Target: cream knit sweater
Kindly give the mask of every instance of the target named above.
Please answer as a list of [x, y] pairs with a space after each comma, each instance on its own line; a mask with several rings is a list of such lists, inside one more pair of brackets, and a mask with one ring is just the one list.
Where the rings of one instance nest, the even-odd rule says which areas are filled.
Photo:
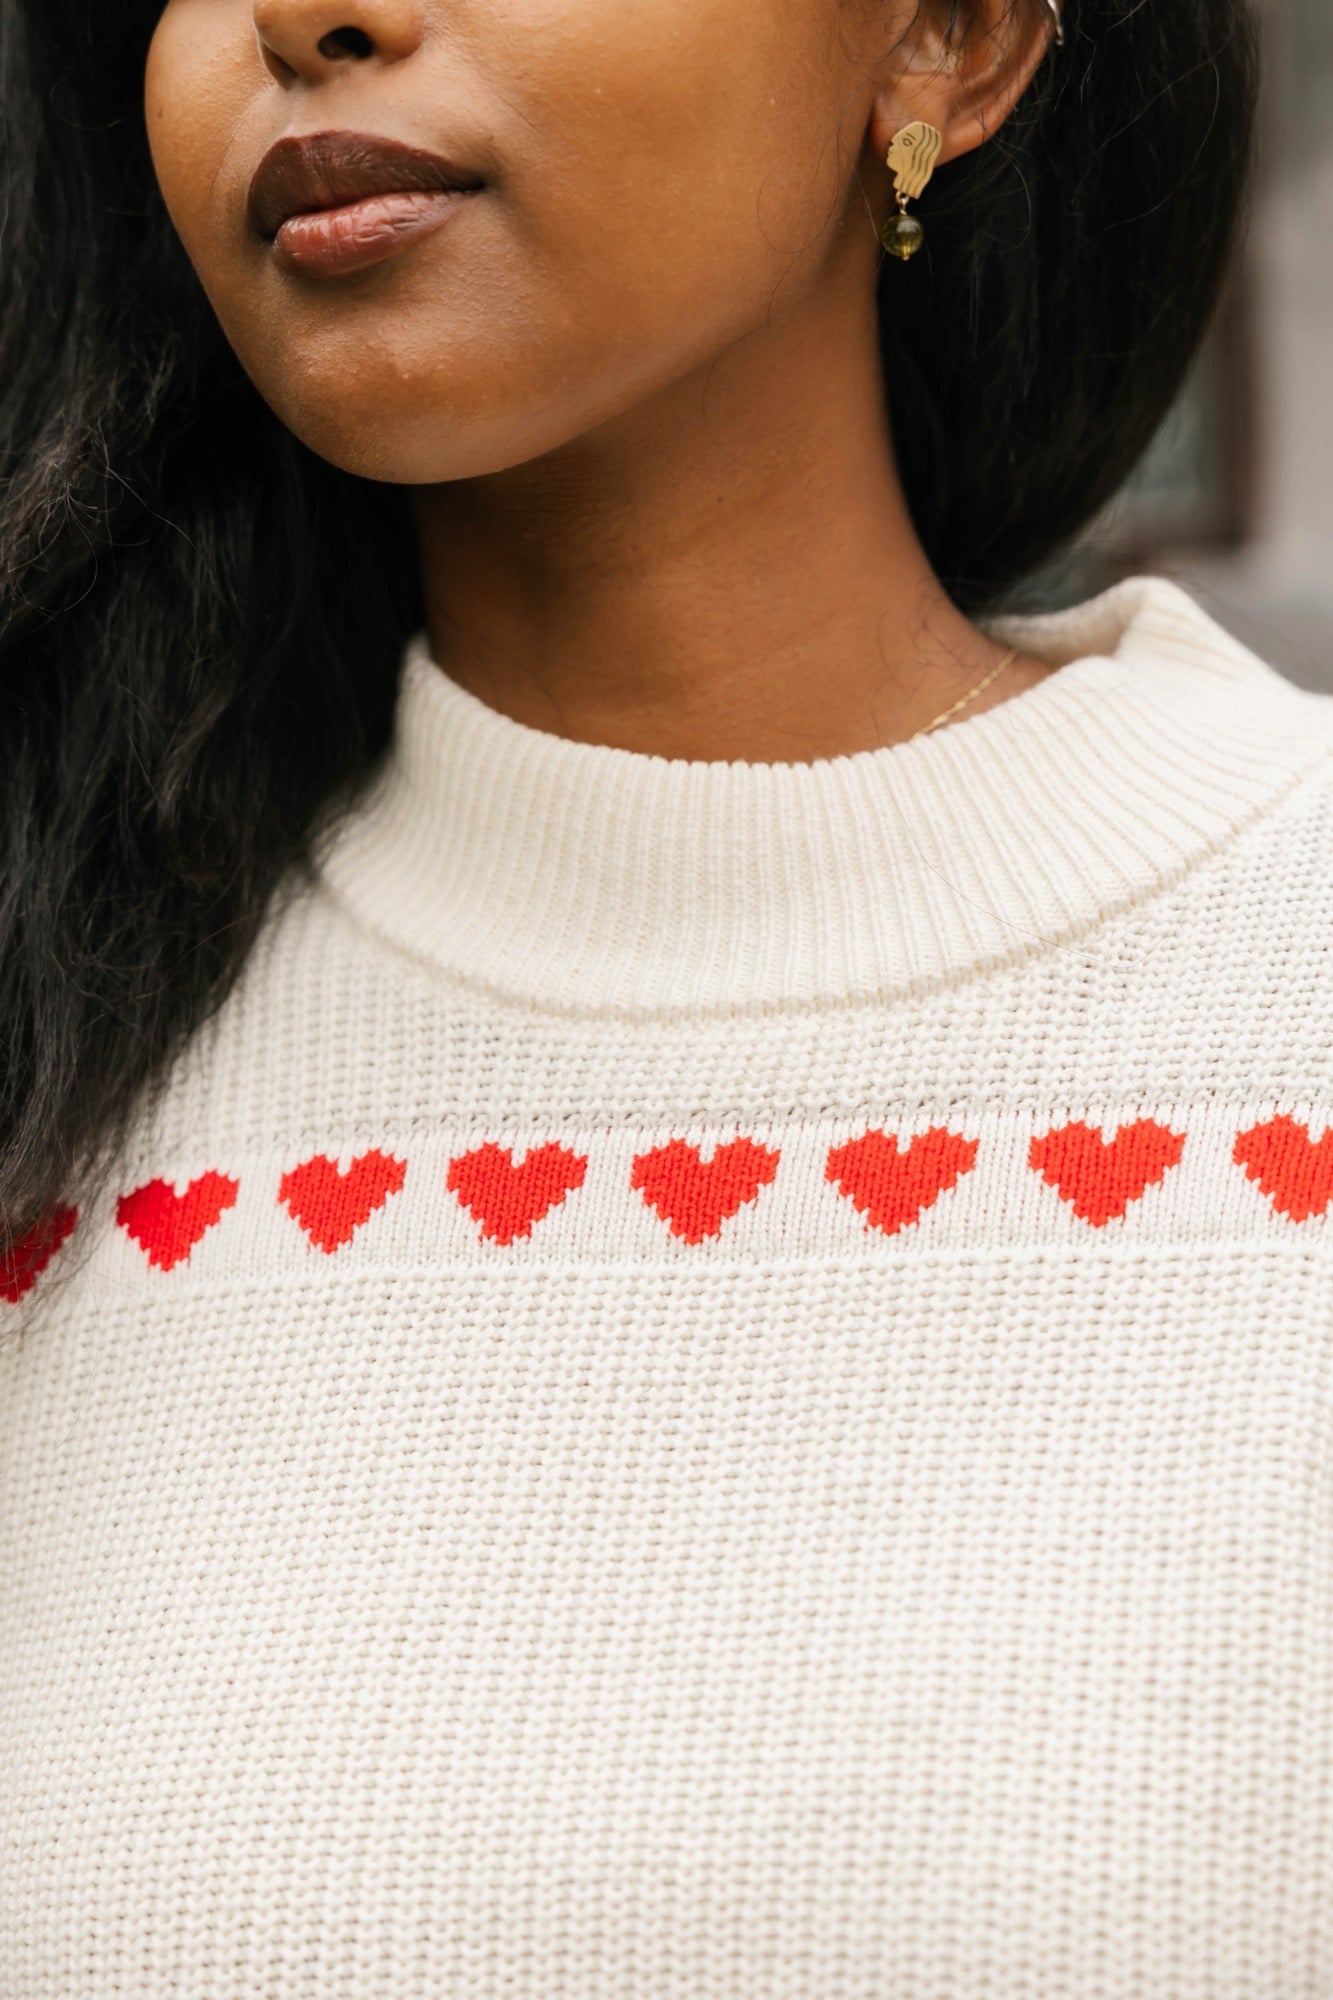
[[1021, 636], [1063, 672], [917, 742], [806, 766], [690, 765], [570, 743], [503, 719], [409, 650], [394, 754], [375, 790], [276, 909], [233, 1000], [192, 1044], [109, 1193], [0, 1273], [0, 1991], [9, 2000], [1330, 2000], [1333, 1954], [1333, 701], [1299, 692], [1234, 645], [1172, 586], [1137, 582]]

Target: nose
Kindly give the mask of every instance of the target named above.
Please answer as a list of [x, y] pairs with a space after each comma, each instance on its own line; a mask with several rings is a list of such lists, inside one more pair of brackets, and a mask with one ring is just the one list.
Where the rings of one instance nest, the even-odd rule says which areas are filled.
[[420, 0], [253, 0], [253, 19], [263, 61], [279, 83], [323, 81], [350, 67], [372, 62], [393, 63], [413, 53], [423, 39]]

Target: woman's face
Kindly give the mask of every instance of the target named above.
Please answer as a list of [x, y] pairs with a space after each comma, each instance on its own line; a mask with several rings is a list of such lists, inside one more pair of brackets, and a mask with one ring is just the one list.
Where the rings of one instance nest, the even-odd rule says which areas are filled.
[[[877, 172], [867, 141], [879, 61], [913, 6], [841, 0], [168, 0], [150, 48], [145, 103], [154, 161], [169, 211], [229, 340], [266, 401], [310, 447], [346, 469], [397, 483], [427, 483], [496, 471], [551, 452], [700, 369], [749, 332], [806, 309], [828, 286], [860, 287], [869, 311], [878, 244], [857, 168]], [[418, 149], [434, 159], [402, 161], [365, 140]], [[340, 217], [281, 223], [340, 202]], [[278, 141], [287, 141], [255, 185], [256, 171]]]

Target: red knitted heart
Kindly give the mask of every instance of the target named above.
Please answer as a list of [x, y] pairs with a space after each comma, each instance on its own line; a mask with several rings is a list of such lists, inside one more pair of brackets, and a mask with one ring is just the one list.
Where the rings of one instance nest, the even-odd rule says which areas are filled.
[[75, 1227], [78, 1211], [73, 1207], [58, 1207], [46, 1220], [30, 1229], [0, 1260], [0, 1297], [15, 1305], [29, 1291]]
[[1296, 1223], [1324, 1215], [1333, 1196], [1333, 1129], [1326, 1129], [1318, 1142], [1312, 1141], [1307, 1127], [1284, 1114], [1239, 1133], [1234, 1144], [1233, 1158], [1272, 1201], [1274, 1208]]
[[1150, 1118], [1120, 1127], [1113, 1141], [1105, 1140], [1101, 1131], [1078, 1120], [1030, 1141], [1029, 1165], [1040, 1173], [1082, 1220], [1097, 1228], [1123, 1216], [1131, 1203], [1141, 1198], [1148, 1187], [1160, 1182], [1169, 1168], [1179, 1163], [1186, 1138]]
[[328, 1255], [334, 1254], [404, 1183], [406, 1163], [372, 1148], [352, 1161], [346, 1173], [340, 1172], [334, 1161], [319, 1154], [281, 1176], [278, 1197], [315, 1246]]
[[891, 1235], [912, 1223], [974, 1166], [979, 1143], [936, 1126], [925, 1133], [913, 1136], [902, 1152], [897, 1137], [874, 1128], [858, 1138], [829, 1151], [825, 1174], [867, 1219], [867, 1225]]
[[189, 1257], [197, 1242], [236, 1201], [238, 1182], [211, 1170], [192, 1181], [181, 1196], [165, 1180], [157, 1179], [118, 1200], [116, 1220], [146, 1252], [150, 1263], [166, 1271]]
[[678, 1139], [635, 1158], [630, 1181], [676, 1236], [694, 1244], [719, 1233], [723, 1222], [756, 1198], [761, 1188], [774, 1180], [781, 1153], [743, 1137], [715, 1148], [711, 1162], [703, 1163], [699, 1147]]
[[530, 1235], [533, 1226], [583, 1184], [588, 1160], [555, 1142], [529, 1150], [521, 1166], [515, 1165], [511, 1150], [488, 1142], [450, 1162], [446, 1184], [480, 1225], [482, 1237], [505, 1246]]

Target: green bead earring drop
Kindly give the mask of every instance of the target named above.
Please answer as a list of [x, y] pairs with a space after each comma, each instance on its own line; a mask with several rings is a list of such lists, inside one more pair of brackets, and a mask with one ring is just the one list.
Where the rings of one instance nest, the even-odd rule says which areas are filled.
[[887, 219], [881, 231], [881, 240], [887, 253], [898, 260], [906, 262], [912, 258], [922, 246], [925, 240], [925, 231], [920, 221], [903, 211]]
[[907, 201], [919, 197], [930, 180], [942, 149], [943, 139], [939, 130], [923, 121], [915, 121], [896, 133], [885, 161], [893, 175], [897, 212], [886, 220], [879, 233], [885, 252], [904, 263], [914, 257], [925, 242], [925, 231], [919, 220], [907, 213]]

